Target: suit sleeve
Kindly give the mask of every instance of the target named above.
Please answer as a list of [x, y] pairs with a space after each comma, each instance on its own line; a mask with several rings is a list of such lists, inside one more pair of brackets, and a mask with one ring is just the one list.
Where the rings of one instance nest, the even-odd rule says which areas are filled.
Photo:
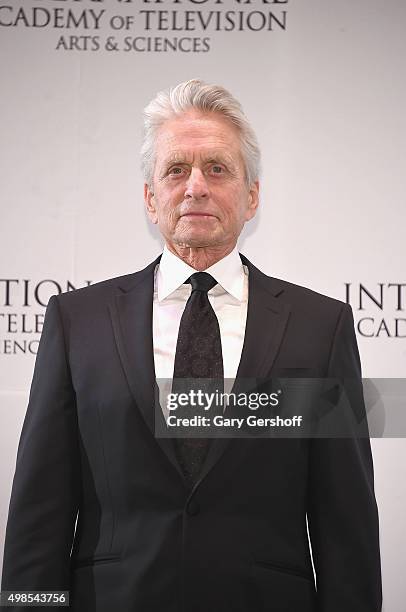
[[[382, 604], [378, 516], [374, 490], [373, 464], [369, 437], [355, 435], [344, 438], [314, 439], [310, 441], [309, 468], [308, 522], [317, 582], [317, 612], [380, 612]], [[365, 407], [363, 398], [360, 359], [355, 335], [352, 311], [350, 305], [343, 305], [332, 342], [327, 374], [329, 378], [338, 378], [347, 391], [349, 399], [358, 421], [365, 416]]]
[[58, 298], [52, 295], [48, 304], [35, 365], [28, 406], [19, 443], [6, 532], [2, 580], [2, 590], [69, 590], [69, 561], [80, 495], [80, 461], [75, 396], [69, 370]]

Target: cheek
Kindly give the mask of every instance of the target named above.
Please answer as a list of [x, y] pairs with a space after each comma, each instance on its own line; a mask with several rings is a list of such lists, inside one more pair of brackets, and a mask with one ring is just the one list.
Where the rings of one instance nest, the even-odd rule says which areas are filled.
[[228, 221], [228, 223], [235, 225], [239, 225], [241, 221], [245, 219], [245, 215], [248, 204], [248, 198], [247, 194], [239, 189], [229, 189], [223, 197], [218, 199], [219, 208], [221, 209], [223, 218]]
[[177, 212], [178, 204], [176, 200], [166, 194], [161, 196], [159, 200], [159, 205], [157, 209], [158, 218], [160, 222], [164, 222], [170, 225], [170, 224], [174, 222], [177, 216]]
[[184, 189], [179, 186], [174, 186], [170, 187], [166, 187], [160, 190], [158, 200], [159, 200], [161, 209], [167, 212], [172, 210], [176, 208], [183, 200]]

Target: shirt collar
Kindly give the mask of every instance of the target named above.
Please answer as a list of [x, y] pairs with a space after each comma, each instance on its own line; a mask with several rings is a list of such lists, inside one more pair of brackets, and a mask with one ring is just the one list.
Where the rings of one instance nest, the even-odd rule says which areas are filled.
[[[184, 283], [196, 270], [172, 253], [165, 245], [159, 265], [157, 273], [157, 283], [158, 301], [163, 300]], [[208, 273], [212, 275], [223, 288], [227, 292], [239, 301], [243, 301], [245, 272], [236, 246], [228, 255], [205, 270]]]

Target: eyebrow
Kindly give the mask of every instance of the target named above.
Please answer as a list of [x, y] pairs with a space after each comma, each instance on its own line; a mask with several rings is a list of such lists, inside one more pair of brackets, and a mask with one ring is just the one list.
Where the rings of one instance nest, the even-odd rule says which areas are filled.
[[[237, 164], [230, 155], [218, 152], [209, 152], [203, 159], [203, 164], [212, 163], [221, 163], [231, 168], [235, 168]], [[186, 164], [190, 163], [185, 155], [179, 152], [175, 152], [168, 157], [163, 163], [162, 166], [166, 169], [172, 165], [177, 163], [182, 164], [180, 163]]]

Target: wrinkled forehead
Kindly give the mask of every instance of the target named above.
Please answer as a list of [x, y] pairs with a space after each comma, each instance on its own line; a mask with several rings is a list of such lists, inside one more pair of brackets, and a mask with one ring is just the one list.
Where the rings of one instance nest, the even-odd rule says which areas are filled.
[[157, 131], [155, 143], [155, 152], [157, 164], [172, 158], [175, 161], [192, 161], [198, 159], [214, 159], [221, 157], [237, 163], [242, 161], [240, 135], [238, 130], [229, 119], [218, 113], [204, 113], [193, 111], [166, 120]]

